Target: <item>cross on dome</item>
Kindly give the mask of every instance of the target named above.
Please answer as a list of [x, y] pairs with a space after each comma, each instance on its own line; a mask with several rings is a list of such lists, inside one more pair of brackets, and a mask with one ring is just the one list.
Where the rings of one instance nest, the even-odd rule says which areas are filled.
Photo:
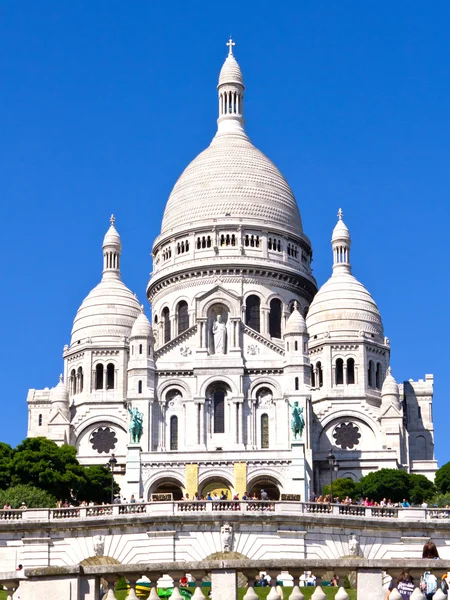
[[337, 215], [339, 218], [339, 220], [342, 220], [343, 214], [343, 212], [341, 208], [339, 208]]
[[116, 218], [115, 220], [115, 217], [113, 213], [110, 218], [110, 222], [111, 226], [114, 226]]
[[62, 383], [63, 383], [63, 376], [61, 373], [59, 377], [59, 382]]
[[235, 46], [236, 45], [234, 41], [233, 42], [231, 35], [229, 39], [229, 40], [226, 44], [229, 48], [229, 56], [232, 55], [233, 55], [233, 46]]

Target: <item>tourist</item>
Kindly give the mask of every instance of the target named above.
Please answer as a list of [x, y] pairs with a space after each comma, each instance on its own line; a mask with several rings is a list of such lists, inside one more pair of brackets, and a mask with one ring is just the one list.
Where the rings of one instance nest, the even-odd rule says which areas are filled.
[[22, 502], [20, 507], [18, 507], [22, 510], [26, 510], [27, 508], [27, 506], [25, 502]]
[[8, 510], [12, 508], [10, 504], [7, 502], [6, 502], [3, 508], [4, 509]]
[[267, 501], [269, 500], [268, 493], [263, 489], [261, 489], [260, 499], [263, 501]]
[[211, 501], [212, 499], [210, 492], [209, 491], [206, 497], [206, 500]]
[[404, 508], [408, 508], [410, 507], [410, 503], [405, 499], [404, 498], [401, 504], [402, 507]]
[[334, 573], [332, 579], [331, 577], [330, 584], [328, 584], [332, 587], [339, 587], [340, 579], [338, 575]]
[[[438, 586], [438, 582], [437, 578], [430, 570], [426, 570], [422, 576], [420, 582], [420, 589], [425, 595], [427, 600], [432, 600]], [[430, 560], [438, 560], [440, 557], [436, 546], [434, 542], [428, 541], [423, 547], [422, 558]]]
[[413, 579], [407, 570], [404, 570], [400, 575], [396, 583], [393, 578], [390, 583], [387, 591], [385, 596], [385, 600], [388, 600], [392, 590], [396, 587], [403, 600], [408, 600], [412, 594], [415, 588], [414, 586]]
[[243, 499], [244, 501], [249, 499], [247, 492], [248, 491], [245, 491], [242, 497], [242, 501]]
[[136, 500], [134, 494], [132, 494], [130, 498], [130, 503], [136, 503]]
[[436, 546], [434, 542], [430, 541], [423, 546], [422, 558], [425, 559], [440, 559], [439, 554]]

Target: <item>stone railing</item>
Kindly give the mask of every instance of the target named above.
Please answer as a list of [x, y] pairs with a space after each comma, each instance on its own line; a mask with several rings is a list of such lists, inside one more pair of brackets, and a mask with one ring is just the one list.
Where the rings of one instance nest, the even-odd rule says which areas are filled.
[[318, 516], [322, 515], [361, 518], [390, 519], [424, 521], [450, 518], [450, 509], [440, 509], [381, 507], [367, 507], [359, 505], [352, 505], [317, 503], [308, 503], [292, 501], [268, 501], [250, 500], [205, 501], [168, 501], [141, 503], [102, 505], [54, 509], [26, 509], [20, 510], [0, 509], [0, 522], [34, 521], [47, 522], [59, 520], [68, 520], [128, 516], [133, 514], [162, 515], [172, 516], [181, 513], [194, 513], [203, 512], [208, 513], [240, 511], [242, 513], [269, 512], [274, 514], [295, 515], [308, 514]]
[[[381, 600], [391, 578], [395, 579], [406, 568], [417, 583], [424, 570], [431, 569], [439, 577], [450, 569], [450, 561], [439, 561], [411, 559], [371, 560], [359, 558], [344, 558], [338, 559], [264, 560], [222, 560], [191, 562], [120, 564], [116, 565], [52, 567], [25, 569], [23, 577], [18, 578], [17, 573], [0, 573], [0, 584], [5, 586], [11, 600], [13, 591], [18, 588], [21, 600], [75, 598], [86, 600], [96, 600], [106, 594], [109, 600], [117, 599], [114, 589], [118, 577], [125, 577], [129, 585], [128, 600], [136, 600], [136, 587], [144, 574], [150, 581], [150, 598], [157, 600], [156, 587], [173, 587], [171, 599], [182, 600], [177, 582], [188, 573], [195, 587], [194, 600], [205, 600], [203, 581], [208, 580], [213, 600], [238, 600], [238, 573], [243, 575], [248, 581], [244, 600], [257, 600], [253, 585], [261, 572], [269, 576], [271, 588], [269, 596], [270, 600], [281, 600], [279, 581], [288, 589], [283, 595], [291, 600], [303, 600], [301, 578], [305, 571], [311, 571], [316, 577], [316, 588], [312, 596], [312, 600], [326, 600], [324, 589], [329, 583], [330, 577], [337, 576], [342, 583], [347, 575], [354, 581], [358, 600]], [[335, 597], [339, 600], [349, 600], [348, 592], [341, 587]], [[410, 600], [426, 600], [417, 587]], [[432, 600], [445, 600], [446, 596], [438, 589]], [[394, 590], [390, 596], [391, 600], [402, 600]]]

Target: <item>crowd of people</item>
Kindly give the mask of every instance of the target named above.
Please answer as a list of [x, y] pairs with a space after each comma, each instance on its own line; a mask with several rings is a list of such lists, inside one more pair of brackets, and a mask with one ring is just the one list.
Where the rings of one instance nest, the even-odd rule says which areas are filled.
[[[384, 498], [379, 502], [367, 497], [357, 499], [353, 499], [349, 496], [347, 496], [342, 500], [338, 497], [331, 498], [330, 494], [324, 496], [320, 495], [318, 496], [313, 492], [310, 497], [310, 502], [314, 503], [346, 505], [388, 508], [408, 508], [412, 506], [405, 497], [401, 502], [394, 502], [389, 498]], [[419, 505], [423, 508], [428, 508], [428, 503], [424, 501]]]
[[[182, 497], [182, 501], [224, 501], [229, 500], [227, 491], [222, 490], [220, 494], [217, 493], [217, 491], [212, 492], [208, 492], [206, 495], [196, 492], [191, 499], [188, 492]], [[269, 501], [269, 497], [267, 492], [262, 488], [258, 497], [255, 491], [251, 496], [246, 490], [243, 494], [241, 499], [239, 493], [235, 494], [232, 499], [234, 501]]]

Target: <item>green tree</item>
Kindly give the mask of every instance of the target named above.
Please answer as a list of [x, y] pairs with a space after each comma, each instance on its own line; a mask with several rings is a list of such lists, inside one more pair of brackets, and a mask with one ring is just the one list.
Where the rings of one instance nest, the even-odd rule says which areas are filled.
[[0, 491], [0, 507], [3, 507], [6, 503], [10, 504], [12, 508], [20, 508], [23, 501], [28, 508], [54, 508], [56, 505], [56, 498], [47, 492], [34, 486], [20, 484]]
[[11, 463], [12, 485], [25, 484], [32, 485], [46, 491], [58, 499], [70, 499], [73, 490], [79, 489], [85, 482], [84, 469], [79, 463], [76, 457], [76, 448], [68, 445], [59, 446], [54, 442], [43, 437], [25, 439], [14, 451]]
[[440, 493], [445, 494], [450, 491], [450, 462], [448, 462], [438, 469], [435, 475], [435, 483], [436, 487]]
[[[105, 502], [109, 503], [111, 499], [111, 473], [105, 466], [93, 465], [95, 466], [84, 467], [83, 475], [84, 480], [80, 487], [76, 492], [76, 496], [77, 500], [82, 500], [98, 502], [98, 503]], [[118, 493], [120, 489], [119, 485], [114, 481], [114, 493]]]
[[409, 499], [409, 494], [411, 487], [410, 475], [404, 471], [397, 469], [389, 469], [385, 468], [373, 472], [361, 478], [358, 484], [359, 495], [363, 497], [367, 497], [376, 501], [382, 500], [383, 498], [390, 499], [394, 502], [400, 502], [405, 498]]
[[13, 449], [7, 443], [0, 442], [0, 489], [5, 488], [9, 486], [11, 481], [11, 462], [13, 454]]
[[431, 503], [436, 506], [440, 508], [444, 508], [450, 506], [450, 493], [442, 494], [443, 493], [438, 493], [432, 498]]
[[434, 484], [428, 478], [423, 475], [419, 474], [409, 474], [410, 482], [409, 501], [414, 504], [418, 504], [423, 502], [423, 500], [430, 500], [434, 496], [436, 492], [436, 488]]
[[[345, 499], [348, 496], [354, 499], [356, 495], [356, 491], [357, 487], [356, 483], [350, 478], [337, 478], [333, 483], [333, 495], [335, 498], [337, 497], [341, 500]], [[331, 493], [331, 486], [326, 484], [323, 488], [323, 495], [327, 495]]]

